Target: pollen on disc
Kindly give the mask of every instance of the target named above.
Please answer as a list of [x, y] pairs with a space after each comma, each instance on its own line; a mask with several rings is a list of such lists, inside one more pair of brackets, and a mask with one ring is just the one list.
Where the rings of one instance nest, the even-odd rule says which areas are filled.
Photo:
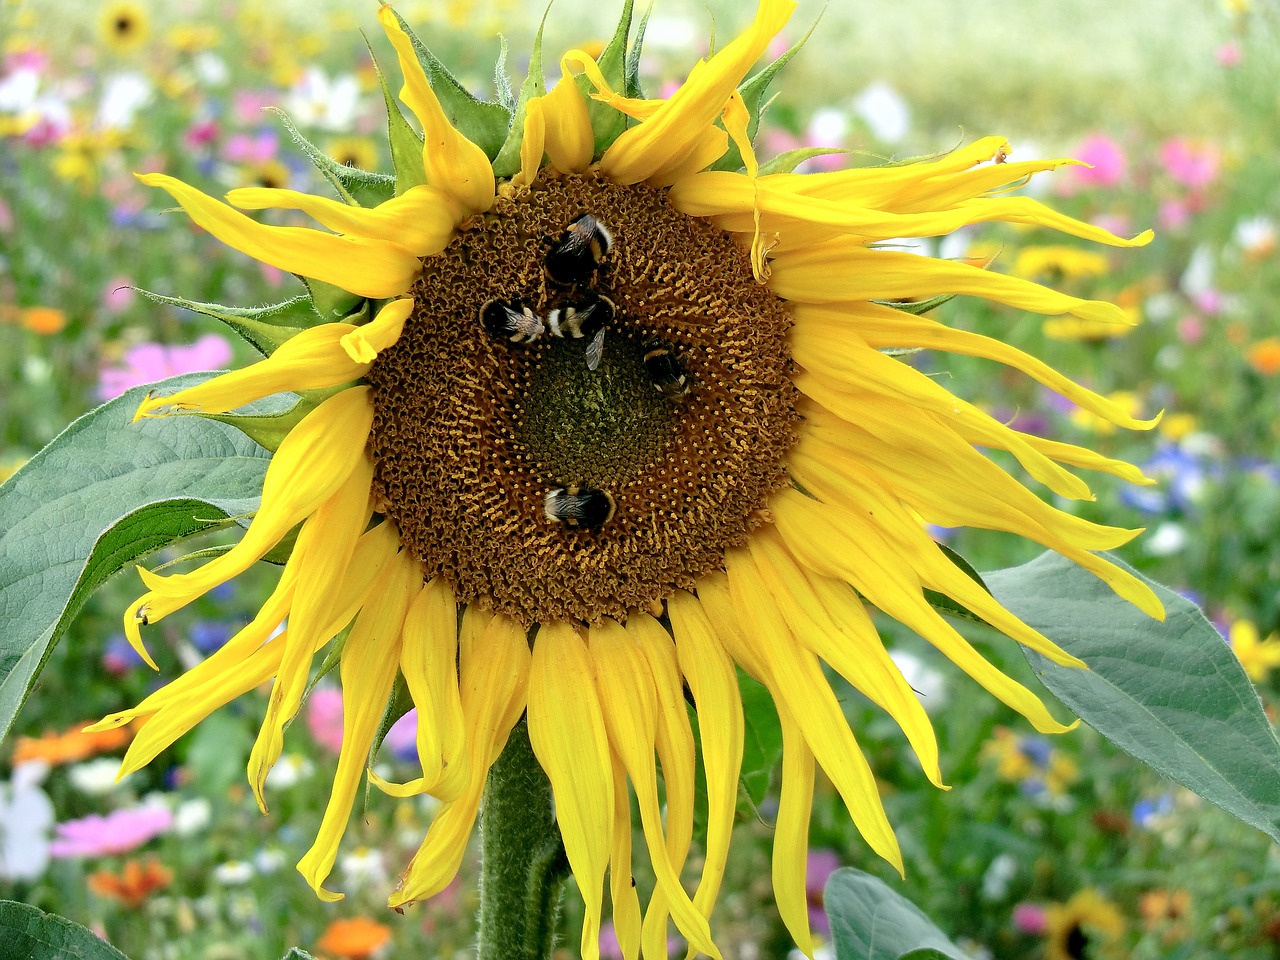
[[[626, 619], [722, 565], [725, 550], [744, 543], [770, 493], [788, 481], [784, 458], [795, 440], [796, 400], [787, 341], [790, 319], [778, 297], [754, 281], [747, 251], [709, 222], [680, 214], [662, 192], [644, 185], [620, 186], [596, 175], [559, 176], [545, 172], [527, 193], [498, 200], [490, 211], [467, 222], [444, 252], [428, 259], [413, 292], [416, 306], [397, 345], [381, 354], [369, 374], [376, 412], [370, 444], [376, 466], [375, 491], [429, 577], [444, 576], [461, 600], [505, 612], [525, 624], [555, 620], [592, 622], [605, 615]], [[479, 319], [480, 306], [491, 300], [518, 301], [542, 318], [589, 301], [604, 296], [615, 306], [595, 369], [587, 368], [588, 339], [545, 333], [524, 344], [489, 335]], [[608, 251], [585, 283], [565, 286], [549, 280], [544, 259], [567, 226], [585, 212], [609, 230]], [[545, 513], [548, 492], [575, 484], [608, 492], [616, 508], [598, 530], [557, 523]], [[655, 384], [644, 360], [659, 344], [687, 378], [688, 391], [674, 397]]]

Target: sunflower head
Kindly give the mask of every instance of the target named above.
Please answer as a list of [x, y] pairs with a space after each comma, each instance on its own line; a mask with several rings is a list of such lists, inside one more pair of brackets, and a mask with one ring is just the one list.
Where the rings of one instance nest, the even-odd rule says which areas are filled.
[[[695, 949], [719, 957], [710, 922], [730, 844], [745, 741], [739, 669], [769, 689], [785, 741], [772, 881], [780, 914], [801, 948], [811, 952], [805, 881], [808, 822], [817, 768], [831, 779], [871, 849], [901, 870], [903, 861], [872, 775], [826, 675], [828, 668], [899, 722], [931, 783], [943, 785], [933, 727], [871, 621], [872, 607], [925, 637], [979, 684], [1046, 733], [1066, 730], [1033, 693], [997, 670], [937, 610], [961, 608], [1060, 664], [1080, 663], [1003, 607], [928, 535], [928, 523], [1017, 532], [1069, 557], [1154, 616], [1161, 604], [1142, 582], [1098, 556], [1134, 534], [1084, 521], [1048, 504], [983, 453], [1006, 450], [1033, 479], [1064, 499], [1092, 496], [1076, 467], [1145, 482], [1128, 464], [1009, 428], [903, 362], [901, 352], [928, 347], [988, 358], [1020, 370], [1101, 419], [1130, 428], [1150, 425], [1016, 349], [924, 315], [956, 294], [1111, 325], [1129, 322], [1115, 305], [1072, 297], [978, 264], [920, 257], [883, 244], [995, 220], [1031, 225], [1117, 246], [1137, 245], [1005, 189], [1070, 161], [1011, 162], [1009, 144], [996, 136], [924, 161], [797, 176], [798, 155], [759, 164], [751, 144], [767, 85], [793, 51], [747, 78], [795, 8], [791, 0], [762, 0], [747, 30], [696, 66], [668, 99], [645, 98], [637, 80], [629, 1], [616, 34], [596, 55], [568, 50], [548, 90], [539, 38], [520, 94], [489, 103], [470, 96], [387, 5], [377, 13], [398, 60], [406, 117], [385, 85], [394, 176], [358, 170], [299, 140], [332, 187], [334, 199], [265, 186], [232, 190], [225, 204], [159, 172], [141, 179], [170, 193], [202, 228], [253, 257], [301, 277], [308, 295], [270, 308], [220, 312], [268, 358], [140, 406], [138, 418], [188, 413], [232, 419], [274, 450], [258, 511], [239, 545], [189, 573], [140, 572], [147, 590], [125, 613], [126, 633], [143, 654], [142, 630], [247, 568], [300, 528], [277, 587], [255, 620], [205, 662], [100, 727], [147, 718], [123, 765], [134, 770], [231, 697], [274, 681], [248, 774], [259, 799], [320, 653], [339, 632], [345, 730], [331, 798], [315, 843], [298, 868], [323, 898], [348, 816], [380, 729], [414, 704], [421, 775], [403, 784], [368, 778], [392, 796], [431, 792], [444, 804], [391, 900], [395, 906], [434, 896], [457, 874], [491, 768], [518, 724], [549, 779], [565, 853], [586, 906], [582, 954], [595, 957], [606, 875], [623, 955], [663, 956], [670, 920]], [[694, 894], [681, 881], [694, 839], [695, 757], [702, 756], [708, 825]], [[656, 879], [643, 919], [631, 868], [631, 793]], [[283, 391], [301, 398], [286, 416], [269, 422], [233, 413], [248, 402]], [[301, 211], [319, 227], [275, 226], [270, 210]], [[686, 701], [697, 711], [698, 751]]]
[[99, 31], [104, 43], [110, 50], [121, 53], [133, 52], [145, 44], [150, 32], [150, 22], [146, 10], [138, 4], [124, 0], [124, 2], [112, 2], [103, 7], [99, 20]]

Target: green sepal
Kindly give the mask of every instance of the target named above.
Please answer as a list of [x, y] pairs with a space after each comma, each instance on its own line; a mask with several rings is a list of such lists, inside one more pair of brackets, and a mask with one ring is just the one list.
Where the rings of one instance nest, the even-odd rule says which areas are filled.
[[367, 207], [375, 206], [393, 197], [395, 188], [395, 178], [384, 174], [359, 169], [339, 163], [310, 142], [300, 131], [286, 112], [276, 107], [266, 107], [267, 111], [276, 116], [292, 139], [335, 190], [341, 199], [349, 204]]
[[[636, 26], [636, 35], [627, 52], [624, 74], [625, 82], [624, 92], [627, 97], [634, 99], [644, 99], [643, 87], [640, 78], [640, 63], [643, 43], [652, 6], [650, 1]], [[624, 123], [630, 120], [624, 116]]]
[[[923, 592], [926, 600], [941, 613], [978, 623], [986, 623], [986, 621], [951, 597], [943, 593], [926, 588]], [[980, 586], [989, 594], [990, 591], [980, 573], [960, 554], [945, 544], [937, 543], [936, 545], [945, 556], [966, 575]]]
[[278, 347], [298, 333], [322, 322], [309, 297], [302, 295], [277, 304], [252, 308], [232, 307], [166, 296], [136, 287], [130, 288], [154, 302], [177, 307], [221, 320], [263, 355], [270, 356]]
[[374, 737], [370, 754], [370, 766], [376, 760], [386, 736], [393, 725], [414, 708], [415, 704], [403, 675], [397, 674], [393, 687], [377, 731]]
[[511, 84], [507, 66], [508, 52], [508, 44], [505, 35], [499, 35], [500, 47], [498, 57], [495, 64], [494, 79], [499, 103], [514, 116], [517, 106], [517, 99]]
[[[742, 83], [738, 88], [747, 109], [749, 117], [747, 128], [748, 140], [754, 140], [765, 105], [764, 97], [772, 80], [809, 39], [817, 25], [817, 19], [804, 36], [768, 66]], [[731, 171], [742, 169], [745, 164], [737, 144], [730, 139], [728, 151], [708, 169]]]
[[954, 298], [954, 293], [936, 296], [923, 301], [890, 301], [876, 300], [872, 302], [915, 316], [926, 314]]
[[[596, 61], [610, 87], [630, 96], [626, 73], [627, 65], [628, 43], [633, 16], [634, 0], [625, 0], [618, 25], [613, 36]], [[585, 99], [594, 137], [594, 156], [598, 159], [626, 128], [627, 117], [615, 108], [591, 98], [594, 86], [585, 75], [575, 79]]]
[[546, 86], [543, 68], [542, 43], [546, 17], [549, 10], [549, 5], [536, 32], [530, 54], [528, 73], [522, 86], [512, 121], [505, 140], [493, 161], [493, 171], [496, 178], [511, 177], [521, 169], [521, 148], [523, 140], [527, 101], [546, 95]]
[[264, 415], [230, 414], [197, 414], [229, 425], [238, 429], [261, 446], [273, 453], [277, 451], [285, 436], [313, 410], [317, 404], [311, 401], [301, 399], [287, 410], [279, 413]]
[[500, 103], [480, 100], [463, 86], [420, 40], [401, 16], [396, 12], [396, 17], [412, 46], [429, 83], [450, 123], [465, 136], [483, 149], [490, 160], [494, 160], [503, 146], [512, 125], [512, 113]]
[[370, 48], [370, 55], [383, 96], [388, 118], [388, 139], [395, 176], [394, 192], [398, 197], [413, 187], [426, 184], [426, 175], [423, 160], [423, 140], [405, 119], [376, 58]]
[[299, 276], [309, 292], [314, 309], [323, 322], [343, 322], [357, 324], [365, 323], [370, 317], [368, 300], [332, 284], [311, 278]]
[[849, 151], [840, 148], [820, 147], [804, 147], [787, 151], [765, 162], [760, 164], [759, 172], [761, 176], [785, 173], [792, 173], [801, 163], [819, 156], [848, 153]]

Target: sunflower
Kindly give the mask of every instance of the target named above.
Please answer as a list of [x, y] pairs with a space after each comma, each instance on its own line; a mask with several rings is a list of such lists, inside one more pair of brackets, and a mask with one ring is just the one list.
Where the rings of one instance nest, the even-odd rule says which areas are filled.
[[[258, 799], [323, 648], [338, 665], [345, 703], [342, 751], [318, 837], [297, 868], [323, 899], [341, 896], [324, 888], [380, 727], [413, 704], [421, 774], [405, 785], [369, 778], [393, 796], [429, 792], [444, 803], [390, 901], [396, 907], [438, 894], [458, 872], [490, 772], [509, 740], [525, 742], [548, 778], [564, 852], [585, 904], [582, 955], [596, 957], [606, 872], [623, 955], [664, 956], [669, 917], [694, 949], [719, 957], [709, 922], [729, 853], [744, 735], [739, 668], [771, 691], [785, 745], [773, 864], [775, 902], [797, 945], [811, 952], [804, 874], [816, 769], [830, 777], [871, 849], [901, 871], [903, 859], [868, 766], [824, 672], [824, 663], [897, 720], [932, 784], [944, 786], [932, 724], [872, 625], [871, 606], [924, 636], [982, 686], [1045, 733], [1064, 731], [1036, 695], [992, 666], [928, 601], [943, 593], [1020, 643], [1063, 665], [1080, 662], [1003, 608], [929, 537], [926, 523], [1014, 531], [1071, 558], [1154, 617], [1163, 611], [1144, 584], [1094, 553], [1124, 544], [1134, 532], [1097, 525], [1049, 506], [980, 451], [1009, 451], [1030, 476], [1064, 498], [1091, 496], [1072, 466], [1144, 481], [1138, 469], [1070, 445], [1016, 432], [900, 360], [902, 349], [941, 349], [1007, 363], [1100, 417], [1129, 428], [1150, 426], [1017, 349], [921, 315], [940, 298], [966, 294], [1033, 311], [1124, 324], [1122, 311], [975, 266], [918, 256], [880, 243], [990, 221], [1035, 225], [1118, 246], [1145, 244], [1149, 233], [1127, 241], [1003, 189], [1071, 161], [1010, 162], [1007, 142], [993, 137], [920, 162], [796, 176], [797, 155], [760, 166], [750, 146], [761, 92], [778, 64], [742, 82], [793, 12], [792, 0], [762, 0], [748, 29], [701, 63], [667, 100], [644, 99], [622, 68], [631, 9], [600, 60], [573, 49], [559, 61], [564, 79], [547, 92], [537, 56], [508, 133], [451, 122], [459, 90], [389, 6], [378, 11], [405, 80], [399, 95], [423, 131], [409, 151], [391, 98], [395, 189], [372, 207], [279, 189], [233, 189], [224, 204], [160, 172], [140, 177], [174, 197], [198, 225], [248, 255], [304, 278], [319, 313], [260, 362], [141, 404], [137, 416], [222, 415], [286, 390], [304, 398], [281, 427], [255, 518], [234, 548], [191, 572], [164, 575], [139, 568], [147, 591], [125, 613], [126, 634], [145, 657], [140, 631], [244, 571], [299, 526], [291, 556], [256, 618], [208, 659], [101, 727], [146, 718], [122, 765], [136, 770], [222, 704], [274, 678], [248, 774]], [[703, 867], [692, 896], [681, 882], [695, 823], [695, 744], [685, 696], [696, 711], [708, 802]], [[631, 793], [657, 882], [643, 918], [631, 871]], [[299, 210], [327, 229], [268, 225], [239, 210]]]
[[109, 49], [122, 53], [134, 51], [145, 43], [150, 31], [150, 23], [145, 9], [135, 2], [115, 2], [107, 5], [103, 8], [99, 21], [100, 34]]
[[1082, 889], [1064, 904], [1054, 904], [1046, 909], [1045, 952], [1046, 960], [1094, 960], [1101, 955], [1099, 950], [1115, 943], [1125, 930], [1124, 917], [1116, 906], [1095, 889]]

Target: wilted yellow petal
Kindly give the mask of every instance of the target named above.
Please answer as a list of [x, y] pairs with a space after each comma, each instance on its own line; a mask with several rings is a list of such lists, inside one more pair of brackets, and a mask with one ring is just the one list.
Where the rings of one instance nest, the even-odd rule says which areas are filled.
[[405, 82], [399, 96], [419, 120], [424, 134], [423, 161], [428, 183], [453, 196], [467, 213], [483, 212], [492, 205], [495, 195], [495, 182], [490, 162], [483, 149], [468, 139], [452, 125], [431, 88], [408, 36], [401, 27], [392, 8], [385, 5], [379, 8], [378, 19], [395, 48]]
[[302, 211], [326, 227], [340, 234], [388, 241], [408, 249], [418, 258], [439, 254], [453, 237], [455, 225], [463, 218], [457, 201], [442, 189], [428, 185], [416, 185], [374, 207], [368, 208], [286, 189], [257, 187], [237, 188], [228, 193], [226, 201], [242, 210], [282, 209]]
[[413, 311], [416, 302], [412, 299], [407, 298], [390, 302], [383, 306], [373, 320], [344, 334], [340, 340], [342, 348], [353, 361], [362, 364], [371, 364], [380, 352], [395, 344], [399, 339], [405, 322]]
[[145, 185], [162, 187], [179, 202], [195, 222], [223, 242], [257, 260], [282, 270], [328, 283], [360, 296], [383, 299], [400, 295], [409, 289], [420, 268], [419, 257], [406, 246], [386, 240], [354, 236], [340, 236], [306, 228], [262, 224], [174, 178], [157, 173], [138, 176]]
[[528, 723], [531, 746], [552, 785], [557, 817], [569, 862], [586, 907], [580, 953], [588, 960], [598, 960], [603, 878], [611, 852], [614, 811], [612, 768], [605, 725], [585, 644], [572, 627], [560, 621], [542, 625], [534, 645], [529, 690]]
[[586, 104], [581, 91], [574, 79], [567, 56], [561, 60], [562, 79], [543, 98], [545, 126], [545, 149], [552, 166], [564, 173], [581, 172], [590, 164], [594, 148], [594, 136]]
[[640, 904], [632, 869], [632, 814], [625, 769], [615, 752], [612, 756], [613, 790], [615, 806], [612, 847], [609, 867], [614, 929], [624, 960], [635, 960], [640, 956], [642, 923]]
[[776, 701], [783, 737], [781, 786], [771, 862], [774, 898], [780, 916], [799, 949], [808, 957], [812, 957], [814, 947], [809, 923], [807, 891], [805, 885], [808, 851], [808, 834], [813, 801], [815, 758], [788, 705]]

